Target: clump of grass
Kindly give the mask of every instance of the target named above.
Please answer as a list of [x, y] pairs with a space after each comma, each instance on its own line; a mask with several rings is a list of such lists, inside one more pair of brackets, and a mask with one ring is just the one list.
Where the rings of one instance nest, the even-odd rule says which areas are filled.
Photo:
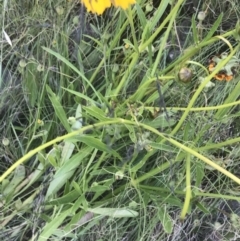
[[[192, 240], [215, 240], [239, 236], [236, 215], [239, 204], [237, 192], [239, 183], [239, 137], [238, 124], [239, 75], [229, 83], [212, 81], [214, 75], [235, 56], [239, 60], [239, 43], [234, 39], [236, 32], [233, 26], [224, 32], [219, 32], [224, 15], [217, 18], [205, 28], [198, 29], [197, 11], [213, 10], [214, 0], [209, 6], [199, 5], [195, 15], [182, 15], [187, 3], [181, 0], [171, 5], [162, 1], [158, 7], [143, 1], [125, 12], [114, 9], [109, 10], [104, 19], [92, 17], [91, 23], [87, 22], [88, 14], [83, 16], [92, 33], [83, 32], [75, 47], [73, 60], [68, 48], [73, 25], [84, 23], [70, 21], [75, 2], [64, 3], [60, 1], [41, 4], [26, 1], [26, 11], [18, 6], [17, 2], [6, 2], [12, 11], [8, 11], [4, 18], [5, 30], [13, 41], [13, 48], [2, 43], [4, 65], [12, 67], [21, 81], [22, 89], [15, 102], [25, 99], [22, 114], [24, 121], [10, 118], [16, 107], [9, 107], [1, 121], [5, 125], [2, 146], [1, 206], [4, 215], [1, 220], [2, 238], [8, 235], [10, 240], [98, 240], [102, 239], [149, 240], [155, 239]], [[180, 46], [180, 54], [169, 63], [166, 56], [175, 37], [171, 35], [172, 29], [176, 32], [183, 16], [190, 19], [192, 27], [187, 34], [187, 42]], [[223, 49], [229, 54], [210, 75], [207, 69], [208, 59]], [[188, 68], [192, 75], [189, 83], [180, 83], [179, 70]], [[11, 32], [23, 19], [18, 33], [18, 38]], [[17, 62], [7, 61], [5, 53], [14, 56]], [[210, 81], [214, 82], [215, 87], [205, 88]], [[164, 112], [160, 91], [167, 107]]]

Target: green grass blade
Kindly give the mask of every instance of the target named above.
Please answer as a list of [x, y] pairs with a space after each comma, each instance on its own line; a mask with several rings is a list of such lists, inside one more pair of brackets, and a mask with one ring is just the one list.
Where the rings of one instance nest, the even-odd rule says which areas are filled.
[[221, 13], [218, 17], [214, 24], [210, 30], [207, 35], [203, 40], [203, 42], [209, 40], [217, 30], [219, 27], [222, 21], [223, 15], [223, 13]]
[[59, 214], [58, 214], [53, 218], [51, 222], [47, 223], [44, 227], [43, 230], [40, 235], [38, 239], [38, 241], [44, 241], [48, 240], [50, 236], [54, 234], [59, 226], [62, 224], [66, 217], [70, 215], [71, 208], [69, 209], [68, 209]]
[[[229, 93], [229, 95], [225, 101], [224, 100], [224, 104], [228, 104], [235, 101], [239, 98], [240, 94], [240, 77], [238, 77], [237, 80], [237, 84], [231, 93]], [[220, 109], [216, 112], [215, 117], [218, 121], [219, 120], [230, 113], [230, 112], [235, 106], [233, 107], [231, 106], [226, 108]]]
[[84, 143], [88, 146], [92, 147], [104, 152], [108, 153], [121, 160], [122, 159], [120, 155], [114, 150], [112, 148], [105, 144], [100, 140], [91, 136], [82, 135], [77, 137], [76, 138], [76, 139]]
[[65, 128], [68, 132], [71, 132], [71, 128], [68, 122], [66, 114], [60, 102], [58, 97], [56, 95], [51, 89], [50, 87], [46, 85], [46, 87], [48, 94], [49, 98], [51, 101], [53, 107], [55, 111], [56, 115], [59, 119], [61, 123]]
[[194, 43], [197, 44], [198, 44], [199, 40], [198, 36], [197, 23], [196, 25], [195, 15], [193, 15], [192, 18], [192, 27], [193, 35]]
[[71, 63], [65, 58], [58, 53], [48, 48], [44, 47], [42, 47], [45, 51], [53, 55], [64, 63], [77, 73], [87, 84], [89, 86], [90, 86], [93, 91], [100, 102], [101, 102], [101, 99], [98, 93], [91, 83], [90, 82], [84, 75], [84, 74], [80, 72], [82, 71], [80, 71]]

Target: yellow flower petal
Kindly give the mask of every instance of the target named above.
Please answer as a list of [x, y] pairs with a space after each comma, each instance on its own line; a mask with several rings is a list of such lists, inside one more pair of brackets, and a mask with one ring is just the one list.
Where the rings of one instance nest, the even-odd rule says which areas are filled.
[[101, 14], [103, 13], [105, 9], [110, 7], [111, 5], [111, 1], [109, 0], [82, 0], [83, 3], [87, 9], [88, 12], [96, 13], [100, 15]]
[[137, 1], [135, 0], [82, 0], [82, 2], [85, 6], [86, 7], [88, 12], [96, 13], [100, 15], [101, 14], [103, 13], [105, 9], [110, 7], [112, 3], [115, 7], [120, 7], [124, 9], [127, 9], [129, 6], [130, 5], [135, 3]]
[[116, 7], [120, 7], [124, 9], [127, 9], [129, 6], [130, 5], [135, 3], [137, 1], [133, 0], [111, 0], [112, 4]]

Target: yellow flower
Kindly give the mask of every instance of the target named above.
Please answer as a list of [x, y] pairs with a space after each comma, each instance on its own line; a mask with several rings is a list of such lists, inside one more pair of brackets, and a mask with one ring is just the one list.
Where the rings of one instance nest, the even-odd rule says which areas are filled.
[[116, 7], [120, 7], [124, 9], [127, 9], [129, 6], [130, 5], [135, 3], [137, 1], [135, 0], [82, 0], [82, 2], [85, 6], [86, 7], [88, 12], [96, 13], [100, 15], [101, 14], [103, 13], [105, 9], [109, 8], [111, 5], [112, 4]]

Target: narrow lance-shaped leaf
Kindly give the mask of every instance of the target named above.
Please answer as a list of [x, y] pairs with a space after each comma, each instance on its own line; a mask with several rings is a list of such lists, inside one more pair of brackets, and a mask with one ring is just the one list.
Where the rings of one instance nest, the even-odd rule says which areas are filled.
[[107, 216], [113, 217], [114, 218], [131, 217], [136, 217], [138, 216], [138, 212], [131, 210], [127, 208], [98, 208], [90, 209], [90, 208], [87, 210], [93, 213], [102, 215]]
[[203, 42], [209, 40], [211, 38], [218, 28], [222, 21], [223, 15], [223, 13], [221, 13], [218, 18], [215, 22], [211, 29], [210, 30], [207, 35], [204, 39]]
[[68, 122], [67, 117], [64, 110], [55, 93], [51, 90], [49, 86], [46, 86], [47, 91], [49, 95], [49, 99], [51, 100], [53, 108], [54, 108], [55, 112], [55, 113], [61, 122], [61, 123], [65, 128], [68, 132], [71, 132], [71, 128]]

